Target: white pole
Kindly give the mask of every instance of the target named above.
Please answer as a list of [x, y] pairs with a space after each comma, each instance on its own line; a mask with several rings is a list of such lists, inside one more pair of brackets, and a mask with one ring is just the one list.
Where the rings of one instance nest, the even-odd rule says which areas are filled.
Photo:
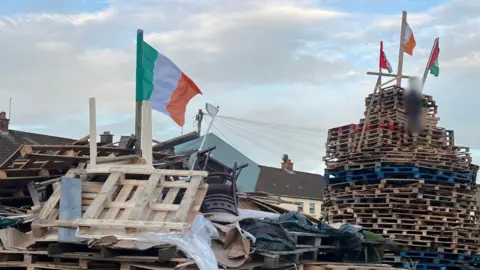
[[151, 101], [144, 101], [142, 106], [143, 110], [142, 125], [142, 156], [146, 161], [148, 166], [153, 166], [152, 145], [152, 105]]
[[[218, 113], [218, 108], [217, 106], [217, 110], [215, 114], [213, 115], [210, 114], [207, 108], [207, 112], [212, 118], [212, 119], [209, 124], [207, 128], [206, 132], [198, 149], [197, 152], [198, 153], [202, 151], [207, 139], [207, 137], [209, 133], [215, 119]], [[197, 155], [194, 156], [193, 164], [191, 170], [192, 172], [194, 169], [194, 165], [197, 159]]]
[[89, 109], [90, 141], [90, 168], [92, 168], [96, 166], [97, 151], [97, 142], [96, 121], [96, 102], [95, 98], [90, 98], [89, 103]]

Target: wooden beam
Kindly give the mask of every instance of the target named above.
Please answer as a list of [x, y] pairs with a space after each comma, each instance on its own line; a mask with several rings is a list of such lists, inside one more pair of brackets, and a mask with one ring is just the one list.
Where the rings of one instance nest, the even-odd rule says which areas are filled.
[[405, 75], [391, 74], [387, 73], [371, 72], [367, 72], [367, 75], [373, 75], [377, 76], [381, 75], [383, 77], [393, 77], [397, 78], [399, 75], [402, 79], [403, 78], [407, 79], [411, 77], [412, 76]]
[[54, 220], [50, 221], [46, 220], [39, 220], [35, 222], [36, 227], [40, 228], [57, 227], [111, 227], [124, 228], [129, 227], [134, 228], [157, 229], [165, 229], [182, 230], [187, 229], [191, 226], [185, 222], [169, 222], [147, 221], [121, 220], [92, 219], [83, 219], [71, 220]]
[[89, 153], [90, 159], [90, 166], [95, 168], [96, 164], [97, 150], [96, 119], [96, 103], [95, 98], [90, 98], [89, 103], [90, 128], [90, 155]]
[[[63, 150], [84, 151], [89, 150], [89, 146], [83, 145], [24, 145], [21, 149], [25, 148], [30, 148], [34, 151], [50, 151]], [[97, 147], [97, 150], [101, 152], [112, 153], [131, 154], [134, 152], [132, 149], [128, 149], [116, 147], [105, 147], [99, 146], [101, 147]], [[26, 150], [21, 150], [24, 151], [28, 151]]]
[[[403, 49], [403, 41], [405, 34], [405, 29], [407, 17], [407, 13], [408, 12], [404, 11], [402, 13], [402, 21], [400, 35], [400, 43], [399, 50], [398, 67], [397, 72], [400, 76], [402, 75], [403, 65], [404, 50]], [[397, 77], [397, 81], [396, 85], [399, 87], [401, 87], [401, 81], [402, 77]]]
[[142, 136], [143, 136], [142, 141], [143, 146], [142, 147], [142, 156], [146, 161], [148, 166], [153, 166], [152, 147], [153, 147], [152, 142], [152, 105], [151, 101], [143, 101], [143, 120], [142, 118], [143, 123]]

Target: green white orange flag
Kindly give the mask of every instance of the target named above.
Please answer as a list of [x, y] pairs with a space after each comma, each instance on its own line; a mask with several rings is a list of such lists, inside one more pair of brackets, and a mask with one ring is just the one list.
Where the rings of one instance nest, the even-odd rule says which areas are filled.
[[439, 53], [439, 38], [436, 38], [429, 62], [428, 67], [430, 74], [435, 75], [433, 76], [438, 77], [439, 75], [439, 65], [438, 61]]
[[152, 109], [159, 111], [170, 117], [177, 124], [182, 127], [185, 125], [185, 114], [188, 103], [197, 95], [202, 93], [198, 86], [179, 68], [168, 58], [159, 52], [143, 40], [143, 31], [139, 30], [137, 34], [137, 72], [136, 101], [151, 101]]
[[413, 55], [413, 51], [416, 45], [416, 43], [414, 35], [412, 30], [407, 22], [405, 22], [405, 33], [403, 37], [403, 51], [408, 54], [411, 55]]

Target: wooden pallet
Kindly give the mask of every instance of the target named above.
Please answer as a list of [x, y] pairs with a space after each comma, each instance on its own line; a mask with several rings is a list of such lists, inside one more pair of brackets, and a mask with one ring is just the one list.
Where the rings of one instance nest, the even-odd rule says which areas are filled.
[[[88, 234], [99, 233], [100, 235], [113, 234], [120, 236], [132, 233], [159, 231], [182, 231], [189, 228], [189, 223], [198, 211], [206, 193], [207, 185], [203, 183], [203, 178], [207, 176], [207, 172], [196, 171], [144, 169], [146, 167], [124, 166], [107, 166], [103, 168], [92, 170], [70, 170], [65, 178], [81, 181], [83, 189], [81, 196], [84, 209], [78, 218], [63, 220], [58, 219], [62, 213], [61, 207], [62, 184], [58, 185], [49, 200], [45, 203], [38, 216], [38, 220], [32, 223], [32, 229], [34, 237], [43, 237], [50, 228], [79, 228], [80, 234]], [[98, 185], [83, 179], [105, 179], [99, 190]], [[189, 182], [178, 181], [178, 177], [192, 177]], [[100, 228], [110, 228], [106, 231]]]
[[286, 261], [294, 263], [299, 264], [301, 260], [305, 260], [316, 261], [318, 253], [318, 248], [314, 247], [307, 247], [303, 248], [299, 248], [292, 251], [266, 251], [256, 250], [253, 257], [255, 261], [255, 257], [263, 257], [263, 263], [265, 268], [274, 269], [278, 268], [282, 262]]

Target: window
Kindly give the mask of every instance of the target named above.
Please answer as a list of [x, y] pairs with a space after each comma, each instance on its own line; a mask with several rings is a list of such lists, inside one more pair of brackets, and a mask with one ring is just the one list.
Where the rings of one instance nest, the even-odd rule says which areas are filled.
[[309, 213], [311, 214], [315, 214], [315, 204], [314, 202], [310, 202], [309, 205]]
[[296, 203], [298, 207], [298, 211], [303, 211], [304, 205], [304, 203], [302, 202], [296, 202]]

